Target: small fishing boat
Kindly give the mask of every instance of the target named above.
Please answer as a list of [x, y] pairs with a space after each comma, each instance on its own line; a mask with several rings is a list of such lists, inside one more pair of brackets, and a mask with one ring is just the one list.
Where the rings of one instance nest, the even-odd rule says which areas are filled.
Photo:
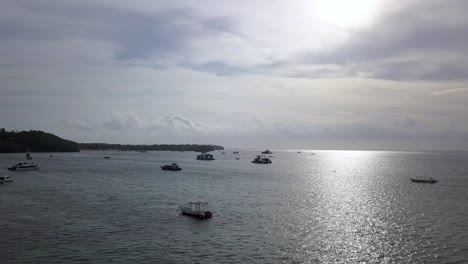
[[111, 157], [107, 156], [105, 156], [104, 159], [111, 159]]
[[11, 167], [8, 168], [8, 170], [15, 171], [23, 171], [36, 170], [38, 169], [38, 165], [33, 163], [34, 162], [21, 162], [16, 164]]
[[213, 155], [206, 153], [207, 154], [203, 154], [197, 155], [197, 158], [195, 159], [200, 160], [215, 160], [215, 157], [214, 159]]
[[32, 158], [30, 154], [31, 153], [26, 153], [26, 159], [28, 160], [32, 160]]
[[0, 176], [0, 184], [12, 183], [11, 182], [13, 181], [10, 177], [5, 175], [6, 176]]
[[239, 154], [239, 152], [237, 151], [233, 151], [233, 154]]
[[161, 166], [162, 170], [178, 171], [182, 170], [177, 163], [171, 163], [173, 164]]
[[253, 162], [251, 163], [262, 164], [270, 164], [273, 162], [270, 159], [262, 155], [257, 155], [255, 159], [251, 161]]
[[179, 206], [179, 209], [182, 213], [184, 215], [195, 217], [202, 219], [212, 218], [212, 212], [208, 210], [208, 202], [190, 202], [186, 204]]
[[260, 152], [263, 154], [273, 154], [273, 152], [271, 152], [271, 151], [267, 149], [267, 150]]
[[432, 177], [424, 179], [416, 178], [410, 178], [412, 182], [423, 183], [436, 183], [437, 181], [437, 180], [432, 178]]

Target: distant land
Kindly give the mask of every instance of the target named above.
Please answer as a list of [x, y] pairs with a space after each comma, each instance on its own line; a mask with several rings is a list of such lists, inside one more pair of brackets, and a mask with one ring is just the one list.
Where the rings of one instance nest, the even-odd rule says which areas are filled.
[[178, 144], [144, 145], [130, 145], [98, 143], [79, 143], [64, 139], [61, 138], [53, 134], [37, 130], [23, 131], [6, 131], [3, 127], [0, 130], [0, 153], [42, 152], [77, 152], [81, 150], [110, 150], [133, 151], [184, 151], [207, 152], [215, 150], [223, 150], [225, 147], [214, 145]]

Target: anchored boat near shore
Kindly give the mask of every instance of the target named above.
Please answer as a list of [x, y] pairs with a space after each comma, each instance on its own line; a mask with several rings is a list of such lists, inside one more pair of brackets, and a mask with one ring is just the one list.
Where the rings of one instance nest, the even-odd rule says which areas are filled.
[[25, 171], [36, 170], [38, 169], [38, 165], [32, 162], [21, 162], [16, 164], [11, 167], [8, 168], [8, 170], [15, 171]]
[[0, 184], [12, 183], [11, 182], [13, 181], [10, 177], [5, 175], [6, 176], [0, 176]]
[[189, 203], [179, 206], [179, 209], [182, 213], [184, 215], [195, 217], [202, 219], [212, 218], [212, 212], [208, 210], [208, 202], [189, 202]]

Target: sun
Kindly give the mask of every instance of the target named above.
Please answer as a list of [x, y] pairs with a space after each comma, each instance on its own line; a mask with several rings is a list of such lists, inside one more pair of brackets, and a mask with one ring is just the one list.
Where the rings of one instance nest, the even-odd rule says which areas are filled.
[[314, 3], [316, 19], [321, 22], [333, 26], [347, 28], [356, 28], [365, 26], [373, 21], [382, 5], [383, 0], [318, 0]]

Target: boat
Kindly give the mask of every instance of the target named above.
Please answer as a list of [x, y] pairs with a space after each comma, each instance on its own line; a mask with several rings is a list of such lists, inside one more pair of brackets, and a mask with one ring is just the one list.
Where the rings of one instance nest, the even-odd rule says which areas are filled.
[[200, 160], [215, 160], [215, 159], [212, 154], [204, 153], [206, 154], [201, 154], [196, 156], [198, 157], [195, 159]]
[[0, 184], [12, 183], [11, 182], [13, 181], [10, 177], [5, 175], [6, 176], [0, 176]]
[[22, 162], [18, 163], [13, 166], [8, 168], [8, 170], [15, 171], [23, 171], [36, 170], [38, 169], [38, 165], [33, 163], [34, 162]]
[[239, 154], [239, 152], [237, 151], [233, 151], [233, 154]]
[[182, 213], [184, 215], [195, 217], [202, 219], [212, 218], [212, 212], [208, 210], [208, 202], [190, 202], [186, 204], [179, 206], [179, 209]]
[[177, 163], [171, 163], [173, 164], [161, 166], [162, 170], [165, 170], [178, 171], [182, 170]]
[[267, 150], [260, 152], [263, 154], [273, 154], [273, 152], [271, 152], [271, 151], [267, 149]]
[[412, 182], [423, 183], [436, 183], [437, 181], [437, 180], [432, 178], [432, 177], [424, 179], [416, 178], [410, 178]]
[[240, 160], [239, 156], [238, 158], [237, 156], [236, 160]]
[[297, 153], [301, 153], [301, 151], [297, 151]]
[[226, 154], [224, 151], [220, 154]]
[[104, 159], [111, 159], [111, 157], [107, 156], [105, 156]]
[[31, 153], [26, 153], [26, 159], [28, 160], [32, 160], [32, 158], [30, 154]]
[[261, 155], [257, 155], [255, 159], [251, 161], [253, 162], [251, 163], [264, 164], [270, 164], [273, 162], [268, 158], [266, 157]]

